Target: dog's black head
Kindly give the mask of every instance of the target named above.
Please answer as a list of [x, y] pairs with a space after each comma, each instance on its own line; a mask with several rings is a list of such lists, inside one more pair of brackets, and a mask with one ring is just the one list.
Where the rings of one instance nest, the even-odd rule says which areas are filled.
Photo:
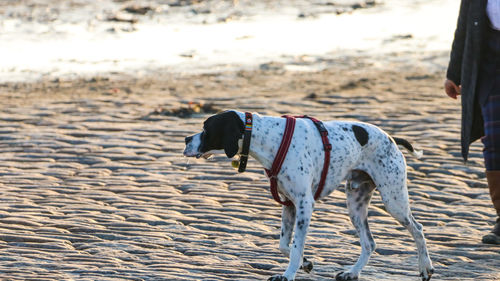
[[230, 158], [234, 156], [238, 151], [238, 140], [241, 138], [244, 131], [244, 124], [236, 112], [232, 111], [228, 111], [209, 117], [204, 123], [203, 132], [185, 138], [186, 146], [184, 151], [184, 155], [190, 157], [196, 156], [198, 158], [202, 156], [208, 158], [211, 154], [217, 150], [224, 150], [225, 154]]

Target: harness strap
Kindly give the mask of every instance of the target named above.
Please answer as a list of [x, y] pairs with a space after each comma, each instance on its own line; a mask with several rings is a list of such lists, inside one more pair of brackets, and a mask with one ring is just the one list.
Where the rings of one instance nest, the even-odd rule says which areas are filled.
[[324, 146], [325, 156], [321, 178], [314, 196], [314, 200], [318, 199], [322, 192], [325, 184], [330, 162], [330, 155], [332, 148], [328, 138], [328, 132], [322, 122], [317, 119], [306, 115], [293, 117], [285, 115], [286, 123], [284, 135], [279, 149], [272, 166], [271, 170], [265, 169], [266, 173], [270, 179], [271, 187], [271, 193], [275, 201], [283, 205], [288, 206], [293, 204], [290, 200], [286, 199], [284, 202], [280, 197], [277, 188], [277, 177], [287, 153], [293, 136], [295, 125], [295, 118], [309, 118], [317, 128], [320, 134]]
[[316, 200], [318, 199], [322, 192], [324, 187], [329, 167], [330, 159], [330, 155], [332, 148], [332, 146], [329, 141], [328, 136], [328, 132], [324, 126], [324, 124], [320, 121], [314, 118], [308, 116], [304, 116], [304, 118], [308, 118], [314, 123], [318, 130], [321, 136], [324, 148], [325, 154], [323, 169], [321, 174], [321, 178], [316, 192], [314, 198]]
[[279, 149], [275, 158], [272, 166], [270, 170], [265, 169], [266, 173], [270, 179], [271, 187], [271, 192], [274, 199], [279, 203], [283, 205], [289, 206], [293, 204], [289, 199], [282, 201], [278, 193], [277, 188], [277, 176], [281, 169], [282, 165], [284, 161], [293, 137], [296, 120], [294, 117], [286, 116], [286, 124], [284, 134]]

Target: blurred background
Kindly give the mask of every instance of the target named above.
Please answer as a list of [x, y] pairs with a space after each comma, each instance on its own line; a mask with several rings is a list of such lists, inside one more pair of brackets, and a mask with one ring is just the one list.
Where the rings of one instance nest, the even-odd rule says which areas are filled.
[[[210, 72], [238, 68], [250, 68], [269, 61], [285, 63], [290, 70], [316, 70], [328, 67], [327, 59], [356, 55], [378, 56], [398, 53], [398, 57], [422, 63], [415, 55], [424, 52], [447, 52], [450, 47], [457, 16], [459, 1], [453, 0], [285, 0], [167, 0], [145, 1], [111, 0], [2, 0], [0, 5], [0, 81], [7, 81], [53, 77], [66, 77], [114, 72], [132, 72], [137, 76], [161, 69], [168, 72]], [[442, 68], [447, 62], [433, 60], [429, 66]]]

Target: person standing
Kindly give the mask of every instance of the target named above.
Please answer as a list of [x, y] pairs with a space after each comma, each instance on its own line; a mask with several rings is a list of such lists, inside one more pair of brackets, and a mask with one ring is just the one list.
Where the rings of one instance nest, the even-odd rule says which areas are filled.
[[500, 0], [462, 0], [448, 67], [444, 86], [447, 95], [455, 99], [461, 94], [462, 112], [461, 143], [462, 155], [467, 162], [470, 143], [480, 138], [484, 146], [483, 154], [489, 191], [493, 204], [498, 216], [496, 223], [492, 231], [483, 237], [482, 242], [490, 244], [500, 244]]

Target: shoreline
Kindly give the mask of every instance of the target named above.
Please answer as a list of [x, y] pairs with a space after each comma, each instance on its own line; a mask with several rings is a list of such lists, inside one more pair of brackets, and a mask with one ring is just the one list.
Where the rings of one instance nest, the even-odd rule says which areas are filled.
[[[183, 73], [202, 73], [254, 68], [271, 61], [298, 66], [299, 70], [312, 71], [328, 67], [322, 63], [348, 56], [389, 56], [393, 53], [408, 54], [406, 59], [419, 63], [411, 53], [440, 52], [449, 50], [454, 29], [456, 4], [451, 0], [430, 0], [405, 3], [394, 0], [386, 0], [380, 4], [336, 15], [336, 5], [298, 5], [304, 2], [297, 0], [297, 7], [283, 14], [272, 9], [262, 11], [264, 2], [257, 2], [255, 8], [245, 1], [235, 8], [240, 16], [230, 21], [202, 23], [204, 18], [223, 15], [222, 9], [213, 8], [206, 13], [193, 13], [191, 9], [202, 9], [196, 5], [176, 8], [178, 12], [166, 10], [144, 15], [131, 15], [141, 20], [136, 24], [106, 21], [106, 15], [116, 13], [120, 6], [116, 3], [99, 9], [91, 5], [75, 8], [87, 13], [85, 17], [72, 21], [66, 18], [72, 10], [54, 8], [53, 19], [38, 18], [42, 15], [25, 8], [18, 13], [34, 13], [32, 21], [0, 18], [0, 26], [5, 27], [0, 37], [5, 43], [0, 46], [0, 82], [63, 78], [121, 73], [144, 75], [160, 71]], [[333, 10], [325, 13], [319, 12], [302, 18], [297, 16], [317, 7]], [[177, 17], [183, 16], [184, 20], [172, 21]], [[422, 17], [431, 18], [422, 23]], [[437, 19], [436, 14], [446, 15]], [[353, 4], [364, 1], [352, 0]], [[320, 61], [316, 66], [310, 62]], [[89, 17], [88, 12], [96, 18]]]

